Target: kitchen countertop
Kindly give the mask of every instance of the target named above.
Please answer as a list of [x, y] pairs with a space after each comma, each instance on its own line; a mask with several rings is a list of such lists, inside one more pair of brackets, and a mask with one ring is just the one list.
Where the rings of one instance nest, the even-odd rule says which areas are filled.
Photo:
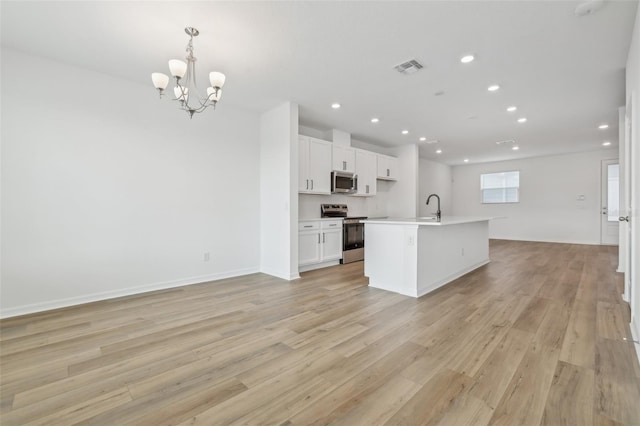
[[325, 221], [332, 221], [339, 220], [341, 221], [345, 218], [337, 217], [331, 217], [327, 218], [321, 218], [303, 219], [299, 219], [299, 222], [306, 222]]
[[371, 219], [363, 220], [361, 223], [397, 225], [410, 225], [443, 226], [486, 221], [496, 219], [496, 217], [463, 216], [446, 216], [441, 218], [441, 221], [439, 222], [430, 217], [400, 218], [376, 219]]

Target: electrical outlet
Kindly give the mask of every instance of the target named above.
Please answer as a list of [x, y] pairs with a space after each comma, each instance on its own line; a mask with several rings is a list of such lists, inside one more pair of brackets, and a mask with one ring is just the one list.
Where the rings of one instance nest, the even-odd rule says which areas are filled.
[[203, 260], [206, 262], [209, 262], [210, 260], [210, 252], [205, 252], [203, 256]]

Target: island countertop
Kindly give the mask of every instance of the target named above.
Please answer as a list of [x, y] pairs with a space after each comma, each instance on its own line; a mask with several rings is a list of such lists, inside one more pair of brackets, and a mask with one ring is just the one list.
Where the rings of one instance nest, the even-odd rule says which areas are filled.
[[443, 226], [488, 221], [497, 218], [495, 217], [465, 216], [446, 216], [441, 218], [441, 221], [437, 221], [432, 217], [399, 218], [373, 219], [362, 220], [361, 222], [367, 224], [407, 225]]

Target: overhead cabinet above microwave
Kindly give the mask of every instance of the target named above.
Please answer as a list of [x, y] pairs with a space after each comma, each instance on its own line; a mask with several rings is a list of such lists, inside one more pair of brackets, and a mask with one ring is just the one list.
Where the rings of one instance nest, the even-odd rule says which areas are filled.
[[332, 143], [315, 138], [299, 135], [299, 142], [298, 193], [321, 194], [331, 194], [331, 172], [332, 150]]
[[333, 166], [334, 171], [346, 172], [355, 173], [355, 149], [350, 147], [335, 145], [332, 144]]

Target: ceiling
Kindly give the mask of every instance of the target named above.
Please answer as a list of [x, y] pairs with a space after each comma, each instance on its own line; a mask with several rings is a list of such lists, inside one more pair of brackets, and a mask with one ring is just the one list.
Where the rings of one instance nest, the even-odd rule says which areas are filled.
[[[220, 108], [226, 104], [260, 112], [288, 100], [299, 103], [301, 124], [323, 130], [337, 128], [351, 133], [353, 138], [386, 147], [418, 143], [421, 156], [454, 165], [468, 158], [471, 163], [600, 149], [606, 139], [617, 145], [618, 107], [624, 104], [624, 72], [638, 1], [607, 1], [598, 12], [580, 18], [573, 13], [581, 1], [511, 1], [333, 2], [313, 1], [265, 2], [100, 2], [94, 1], [52, 2], [2, 1], [2, 45], [148, 85], [150, 96], [155, 96], [149, 73], [156, 71], [168, 73], [167, 59], [182, 58], [188, 40], [183, 27], [194, 26], [201, 31], [194, 43], [200, 81], [205, 81], [209, 71], [218, 70], [228, 75]], [[416, 74], [402, 76], [393, 66], [415, 58], [425, 67]], [[461, 64], [460, 57], [470, 52], [477, 58], [469, 64]], [[511, 143], [496, 145], [496, 141], [514, 140], [521, 150], [513, 152]], [[500, 90], [492, 93], [486, 89], [490, 84], [500, 84]], [[505, 111], [510, 104], [519, 107], [513, 114]], [[601, 122], [610, 124], [606, 131], [596, 128]], [[420, 143], [419, 136], [438, 143]], [[518, 117], [527, 117], [527, 123], [516, 123]], [[330, 108], [335, 101], [341, 103], [341, 109]], [[369, 121], [375, 116], [381, 120], [375, 125]]]

